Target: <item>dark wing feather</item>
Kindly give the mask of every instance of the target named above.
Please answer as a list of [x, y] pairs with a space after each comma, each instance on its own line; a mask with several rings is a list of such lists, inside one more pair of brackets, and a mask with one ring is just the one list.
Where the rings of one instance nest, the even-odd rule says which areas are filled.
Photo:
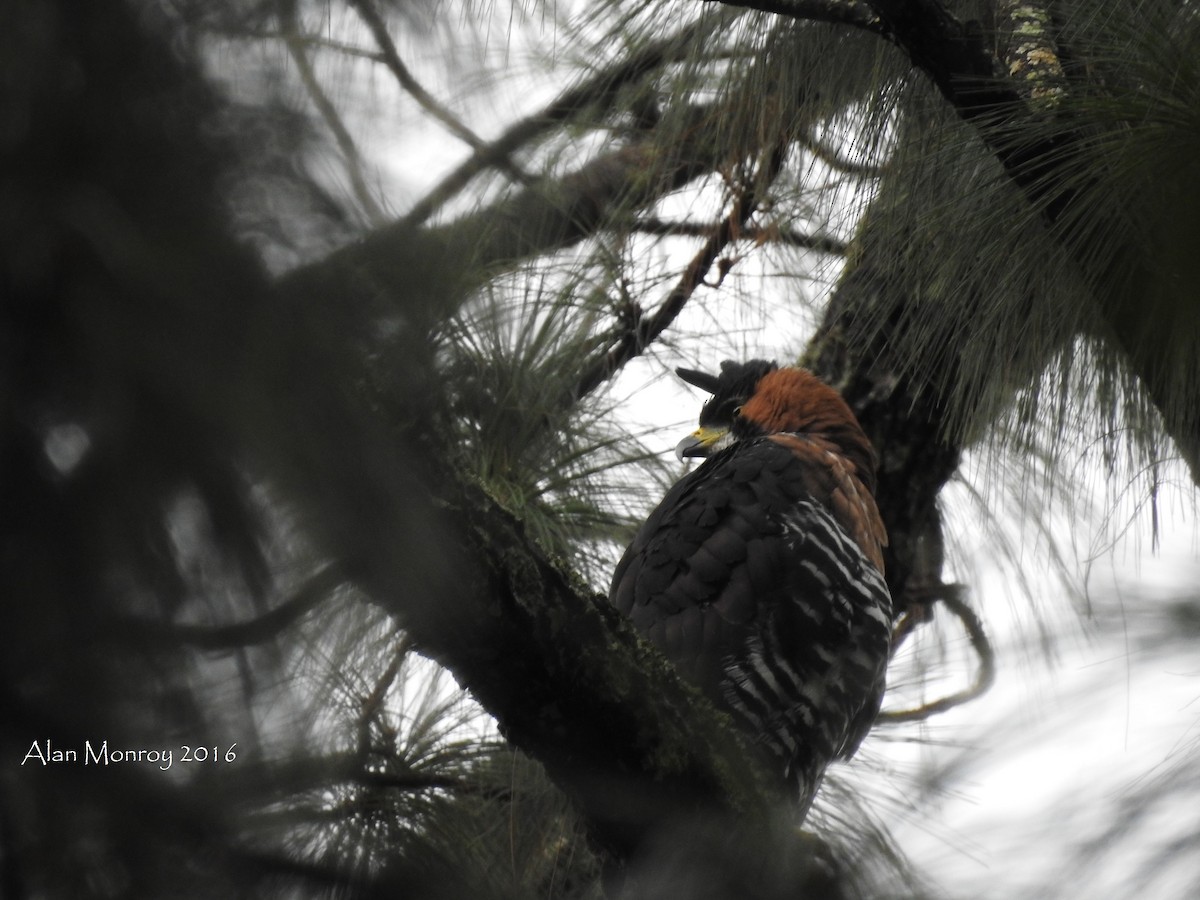
[[[779, 587], [772, 583], [781, 561], [781, 528], [772, 522], [755, 487], [766, 475], [771, 453], [743, 452], [748, 445], [738, 445], [710, 459], [675, 485], [641, 528], [615, 570], [610, 601], [652, 639], [686, 677], [700, 684], [707, 692], [716, 693], [725, 660], [743, 644], [762, 600]], [[690, 621], [700, 621], [703, 640], [695, 643], [684, 641], [684, 613]]]
[[737, 716], [783, 766], [804, 796], [810, 798], [825, 764], [834, 757], [853, 754], [879, 707], [890, 636], [890, 602], [884, 581], [870, 554], [856, 541], [865, 530], [845, 520], [845, 472], [821, 464], [823, 448], [763, 438], [741, 442], [715, 455], [675, 485], [639, 531], [615, 571], [610, 601], [656, 644], [683, 674]]

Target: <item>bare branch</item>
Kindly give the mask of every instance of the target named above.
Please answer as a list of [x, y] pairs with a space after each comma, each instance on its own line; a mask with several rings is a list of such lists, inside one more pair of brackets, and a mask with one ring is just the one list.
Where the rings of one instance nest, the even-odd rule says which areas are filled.
[[638, 317], [630, 323], [628, 329], [614, 340], [614, 344], [608, 352], [585, 369], [573, 392], [573, 399], [578, 399], [591, 393], [632, 359], [639, 355], [673, 322], [704, 279], [712, 265], [727, 246], [742, 237], [742, 228], [756, 209], [762, 189], [774, 182], [782, 166], [787, 150], [787, 142], [782, 140], [764, 163], [761, 170], [735, 198], [728, 216], [716, 227], [685, 269], [678, 283], [651, 317]]
[[330, 129], [343, 156], [353, 192], [358, 201], [371, 220], [378, 225], [386, 219], [385, 214], [374, 198], [364, 179], [362, 160], [355, 143], [334, 105], [324, 91], [309, 60], [305, 40], [296, 26], [294, 4], [281, 2], [280, 18], [286, 47], [297, 68], [301, 81], [322, 118]]
[[619, 88], [644, 77], [680, 51], [700, 30], [693, 24], [670, 37], [652, 44], [576, 86], [565, 91], [540, 111], [511, 126], [492, 143], [477, 148], [474, 154], [446, 177], [412, 207], [402, 222], [409, 227], [423, 223], [439, 208], [455, 196], [478, 174], [487, 168], [504, 165], [516, 151], [575, 115], [591, 104], [602, 105], [610, 102]]
[[[761, 227], [748, 225], [740, 232], [740, 237], [759, 243], [777, 243], [834, 255], [844, 255], [847, 251], [846, 243], [831, 236], [809, 234], [791, 229], [784, 229], [771, 226]], [[629, 227], [640, 233], [661, 236], [705, 237], [711, 235], [720, 223], [703, 224], [692, 222], [663, 220], [655, 217], [643, 217], [634, 220]]]
[[288, 274], [279, 285], [282, 293], [329, 296], [388, 297], [397, 285], [421, 283], [428, 287], [420, 295], [421, 309], [411, 310], [434, 322], [454, 311], [480, 280], [529, 257], [563, 248], [597, 232], [620, 210], [641, 208], [713, 169], [718, 136], [711, 123], [718, 111], [701, 108], [682, 111], [687, 120], [664, 123], [662, 128], [675, 138], [668, 147], [657, 129], [635, 141], [598, 156], [568, 175], [543, 180], [444, 226], [415, 228], [406, 218], [378, 229], [361, 241], [341, 249], [319, 261]]
[[[485, 149], [486, 143], [473, 132], [421, 85], [404, 64], [390, 35], [385, 22], [371, 0], [349, 0], [370, 29], [379, 48], [382, 60], [396, 78], [402, 89], [415, 99], [419, 105], [445, 126], [449, 132], [460, 139], [477, 152]], [[497, 163], [514, 175], [519, 181], [527, 181], [528, 177], [517, 169], [506, 156]]]
[[885, 166], [868, 162], [854, 162], [844, 158], [817, 138], [810, 128], [797, 141], [811, 154], [831, 169], [838, 172], [858, 178], [866, 178], [877, 179], [883, 174]]
[[393, 650], [391, 659], [383, 674], [378, 678], [372, 691], [364, 697], [358, 719], [358, 756], [365, 763], [372, 751], [371, 742], [371, 725], [378, 714], [412, 646], [411, 638], [406, 635], [401, 640], [398, 647]]
[[269, 29], [235, 30], [222, 29], [217, 31], [222, 37], [232, 40], [256, 40], [272, 42], [285, 42], [290, 39], [297, 41], [304, 46], [330, 50], [354, 58], [365, 59], [380, 63], [385, 63], [382, 53], [310, 33], [296, 33], [290, 37], [282, 31], [277, 31]]
[[[948, 609], [962, 624], [979, 661], [979, 667], [971, 684], [963, 690], [924, 704], [913, 709], [881, 712], [877, 718], [877, 722], [899, 723], [925, 720], [976, 699], [990, 688], [995, 679], [995, 655], [982, 623], [975, 612], [960, 598], [961, 591], [949, 586], [944, 586], [935, 599]], [[907, 619], [917, 620], [920, 616], [911, 613], [902, 620], [897, 630], [903, 629]]]
[[136, 637], [189, 645], [205, 650], [228, 650], [263, 644], [273, 639], [321, 603], [346, 582], [346, 576], [339, 566], [327, 565], [311, 577], [288, 599], [261, 616], [248, 620], [215, 627], [199, 625], [177, 625], [143, 619], [120, 619], [120, 631], [128, 630]]
[[718, 2], [724, 5], [761, 11], [799, 20], [851, 25], [857, 28], [879, 32], [881, 24], [870, 3], [853, 0], [702, 0], [711, 3]]

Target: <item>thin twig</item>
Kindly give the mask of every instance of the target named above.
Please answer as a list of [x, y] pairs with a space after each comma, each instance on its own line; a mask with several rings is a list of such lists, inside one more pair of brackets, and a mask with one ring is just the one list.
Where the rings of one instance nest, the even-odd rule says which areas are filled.
[[[296, 33], [292, 39], [298, 41], [305, 46], [331, 50], [353, 58], [364, 59], [380, 63], [385, 61], [382, 53], [310, 33]], [[222, 29], [217, 31], [223, 38], [232, 39], [268, 41], [272, 42], [288, 40], [288, 35], [283, 32], [270, 29], [242, 31], [238, 30]]]
[[377, 681], [371, 693], [363, 698], [358, 721], [358, 754], [365, 765], [372, 751], [370, 739], [371, 724], [381, 708], [412, 646], [412, 641], [406, 634], [394, 652], [387, 668]]
[[[486, 143], [463, 123], [445, 106], [417, 81], [400, 57], [383, 18], [370, 0], [349, 0], [370, 30], [379, 48], [383, 62], [393, 74], [403, 90], [407, 92], [427, 112], [446, 127], [449, 132], [463, 141], [474, 150], [479, 151], [486, 147]], [[523, 173], [517, 173], [524, 180]]]
[[[843, 255], [849, 250], [846, 243], [830, 236], [806, 234], [795, 230], [770, 227], [746, 226], [740, 236], [758, 243], [779, 243], [835, 255]], [[640, 233], [662, 236], [704, 237], [712, 234], [717, 225], [665, 220], [654, 217], [636, 218], [628, 227]]]
[[422, 224], [438, 209], [455, 196], [478, 174], [487, 168], [504, 165], [517, 150], [559, 125], [590, 105], [610, 102], [619, 88], [642, 77], [662, 64], [699, 33], [698, 23], [683, 29], [675, 35], [650, 45], [611, 68], [598, 73], [575, 87], [566, 90], [539, 111], [512, 125], [494, 141], [477, 149], [470, 157], [449, 174], [412, 207], [402, 221], [403, 226], [413, 227]]
[[343, 156], [353, 192], [371, 221], [379, 225], [387, 219], [383, 211], [374, 198], [363, 177], [361, 157], [353, 140], [334, 105], [322, 88], [308, 57], [306, 41], [296, 26], [294, 5], [288, 3], [280, 3], [280, 16], [285, 45], [297, 68], [301, 81], [322, 118], [330, 129]]
[[963, 690], [911, 709], [881, 712], [877, 718], [878, 722], [896, 723], [922, 721], [976, 699], [990, 688], [995, 679], [995, 656], [981, 620], [959, 595], [957, 591], [947, 590], [939, 593], [936, 599], [952, 613], [962, 623], [979, 661], [979, 666], [972, 684]]
[[676, 318], [726, 247], [744, 236], [742, 229], [757, 207], [759, 200], [759, 189], [773, 183], [782, 167], [788, 145], [785, 139], [775, 147], [757, 177], [736, 196], [728, 216], [710, 231], [708, 238], [685, 269], [679, 281], [652, 316], [633, 316], [626, 331], [614, 339], [611, 349], [585, 369], [572, 393], [572, 400], [576, 401], [589, 394], [610, 378], [632, 359], [640, 355]]
[[859, 178], [878, 178], [882, 176], [885, 167], [872, 163], [860, 163], [847, 160], [834, 150], [819, 140], [810, 129], [797, 140], [808, 152], [831, 169], [840, 173]]

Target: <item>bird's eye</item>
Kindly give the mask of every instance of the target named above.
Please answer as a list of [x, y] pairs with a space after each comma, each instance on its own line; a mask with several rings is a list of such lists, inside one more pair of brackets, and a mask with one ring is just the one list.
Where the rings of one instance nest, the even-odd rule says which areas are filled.
[[738, 406], [733, 409], [732, 414], [734, 418], [740, 417], [742, 412], [743, 406]]

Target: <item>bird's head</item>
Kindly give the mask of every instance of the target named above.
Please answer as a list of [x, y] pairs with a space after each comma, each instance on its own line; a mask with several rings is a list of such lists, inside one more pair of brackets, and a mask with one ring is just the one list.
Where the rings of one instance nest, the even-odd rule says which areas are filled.
[[776, 363], [760, 360], [739, 363], [729, 360], [722, 362], [719, 375], [681, 368], [675, 371], [683, 380], [712, 394], [701, 410], [698, 429], [676, 445], [678, 458], [709, 456], [743, 439], [781, 433], [819, 435], [836, 444], [843, 454], [854, 462], [861, 476], [873, 478], [876, 460], [874, 451], [853, 413], [839, 393], [807, 370], [793, 367], [779, 367]]

